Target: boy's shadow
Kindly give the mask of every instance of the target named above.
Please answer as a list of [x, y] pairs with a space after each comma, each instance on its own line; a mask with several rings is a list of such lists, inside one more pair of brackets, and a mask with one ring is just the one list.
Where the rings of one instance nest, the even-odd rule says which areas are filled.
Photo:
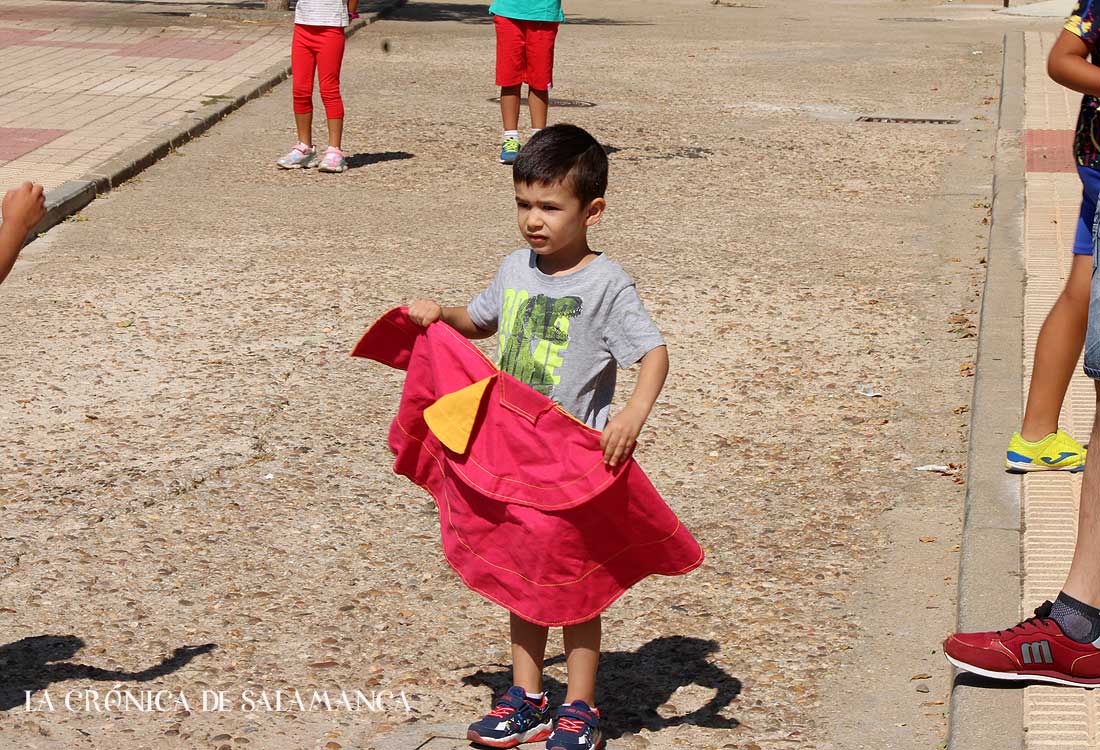
[[[635, 733], [642, 729], [653, 731], [684, 724], [720, 729], [734, 729], [740, 722], [719, 713], [737, 697], [741, 690], [742, 682], [709, 662], [707, 657], [718, 650], [718, 644], [711, 640], [675, 636], [658, 638], [647, 643], [635, 652], [605, 652], [601, 653], [598, 682], [608, 686], [606, 691], [597, 690], [596, 702], [606, 720], [601, 722], [601, 728], [606, 738], [615, 739], [628, 732]], [[716, 694], [703, 706], [689, 713], [665, 719], [656, 710], [668, 701], [678, 688], [692, 684], [715, 690]], [[501, 670], [480, 671], [462, 678], [463, 684], [490, 687], [495, 699], [513, 685], [511, 670], [502, 666]], [[566, 686], [553, 678], [545, 677], [544, 686], [552, 702], [565, 700]], [[564, 655], [546, 660], [547, 665], [564, 662]]]
[[414, 154], [401, 151], [387, 151], [389, 152], [371, 153], [358, 153], [346, 157], [346, 164], [349, 169], [354, 169], [374, 164], [396, 160], [404, 160], [414, 158]]
[[56, 682], [77, 679], [93, 681], [128, 682], [144, 682], [172, 673], [186, 665], [195, 657], [215, 649], [215, 644], [177, 648], [170, 657], [156, 665], [137, 672], [110, 670], [62, 661], [73, 657], [85, 645], [81, 638], [70, 636], [41, 635], [26, 638], [0, 646], [0, 712], [26, 703], [26, 691], [37, 692]]

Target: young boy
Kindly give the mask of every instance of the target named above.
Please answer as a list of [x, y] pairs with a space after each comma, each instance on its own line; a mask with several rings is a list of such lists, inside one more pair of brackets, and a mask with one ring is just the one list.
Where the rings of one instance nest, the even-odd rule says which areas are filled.
[[[409, 317], [423, 327], [441, 319], [468, 338], [484, 338], [498, 332], [498, 367], [547, 395], [582, 422], [603, 431], [600, 445], [606, 462], [613, 466], [627, 459], [665, 381], [668, 369], [667, 349], [638, 296], [632, 280], [622, 268], [588, 246], [587, 231], [600, 220], [606, 207], [607, 157], [594, 137], [574, 125], [548, 127], [532, 138], [515, 163], [514, 178], [519, 228], [529, 247], [507, 256], [490, 286], [465, 307], [443, 307], [431, 300], [418, 300], [409, 307]], [[494, 747], [509, 747], [546, 738], [549, 750], [587, 750], [603, 746], [594, 694], [601, 639], [601, 617], [562, 628], [568, 673], [568, 693], [552, 724], [549, 703], [542, 689], [542, 666], [549, 629], [510, 615], [514, 684], [489, 714], [469, 727], [469, 739]], [[642, 362], [637, 384], [628, 404], [608, 421], [618, 366], [627, 367]]]
[[554, 47], [559, 24], [565, 20], [560, 0], [495, 0], [488, 10], [494, 17], [496, 36], [496, 84], [501, 87], [500, 104], [504, 131], [500, 159], [502, 164], [514, 164], [520, 149], [518, 126], [522, 83], [528, 83], [528, 106], [530, 114], [532, 136], [546, 126], [553, 67]]
[[45, 213], [43, 187], [29, 182], [24, 182], [20, 186], [5, 193], [1, 208], [3, 222], [0, 226], [0, 283], [2, 283], [12, 268], [29, 234], [42, 219]]

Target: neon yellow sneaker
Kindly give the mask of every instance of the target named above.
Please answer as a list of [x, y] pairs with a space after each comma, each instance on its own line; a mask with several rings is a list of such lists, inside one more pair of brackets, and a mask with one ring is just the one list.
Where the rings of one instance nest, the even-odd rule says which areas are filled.
[[501, 164], [514, 164], [518, 156], [521, 147], [519, 142], [516, 138], [507, 137], [503, 141], [499, 159]]
[[1061, 429], [1035, 442], [1024, 441], [1019, 432], [1014, 433], [1007, 448], [1005, 466], [1012, 473], [1057, 470], [1075, 472], [1085, 469], [1086, 449]]

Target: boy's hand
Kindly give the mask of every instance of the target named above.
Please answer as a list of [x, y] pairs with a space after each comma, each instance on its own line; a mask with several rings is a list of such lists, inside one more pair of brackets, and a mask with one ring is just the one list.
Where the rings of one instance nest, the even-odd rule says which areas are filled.
[[413, 302], [409, 307], [409, 316], [416, 324], [426, 327], [440, 320], [443, 315], [442, 307], [433, 300], [420, 299]]
[[613, 418], [609, 422], [602, 434], [600, 444], [601, 448], [604, 452], [605, 463], [612, 467], [616, 466], [628, 457], [636, 444], [636, 440], [645, 422], [646, 416], [641, 410], [632, 408], [628, 405]]
[[45, 213], [43, 187], [29, 182], [24, 182], [19, 187], [11, 189], [4, 194], [1, 208], [4, 225], [20, 232], [20, 237], [25, 237], [42, 219]]

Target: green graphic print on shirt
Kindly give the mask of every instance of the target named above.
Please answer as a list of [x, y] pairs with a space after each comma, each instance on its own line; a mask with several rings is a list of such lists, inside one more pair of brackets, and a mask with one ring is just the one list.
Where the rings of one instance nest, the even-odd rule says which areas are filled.
[[582, 308], [581, 298], [574, 296], [555, 298], [540, 294], [530, 297], [528, 291], [508, 288], [504, 290], [499, 329], [500, 337], [497, 367], [551, 398], [554, 386], [561, 381], [557, 372], [563, 363], [562, 353], [568, 348], [570, 320], [578, 315]]

